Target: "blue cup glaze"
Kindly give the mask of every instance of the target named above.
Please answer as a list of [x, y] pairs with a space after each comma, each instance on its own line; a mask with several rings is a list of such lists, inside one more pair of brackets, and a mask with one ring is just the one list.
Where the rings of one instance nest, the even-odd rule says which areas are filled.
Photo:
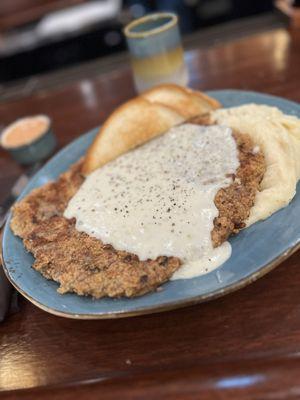
[[[48, 125], [45, 131], [39, 136], [31, 142], [27, 144], [21, 146], [15, 147], [8, 147], [2, 144], [3, 148], [10, 153], [14, 160], [23, 165], [29, 165], [45, 159], [52, 154], [55, 148], [57, 143], [56, 138], [52, 129], [51, 123], [50, 119], [46, 116], [41, 116], [48, 120]], [[13, 124], [6, 128], [3, 134], [11, 128]], [[21, 118], [18, 122], [18, 123], [23, 122]], [[28, 118], [24, 118], [25, 121]]]
[[[178, 25], [178, 18], [176, 14], [170, 13], [154, 13], [133, 21], [125, 27], [124, 32], [132, 59], [135, 83], [138, 91], [140, 92], [156, 84], [165, 83], [175, 83], [183, 85], [187, 85], [188, 81], [188, 76], [183, 57], [181, 38]], [[182, 51], [181, 62], [179, 66], [171, 73], [163, 74], [158, 66], [152, 69], [153, 79], [140, 77], [135, 65], [139, 62], [144, 61], [143, 65], [151, 70], [154, 65], [153, 61], [154, 57], [161, 57], [162, 64], [167, 63], [172, 64], [173, 60], [171, 53], [177, 50], [179, 52], [176, 59], [178, 63], [180, 59], [180, 54]]]

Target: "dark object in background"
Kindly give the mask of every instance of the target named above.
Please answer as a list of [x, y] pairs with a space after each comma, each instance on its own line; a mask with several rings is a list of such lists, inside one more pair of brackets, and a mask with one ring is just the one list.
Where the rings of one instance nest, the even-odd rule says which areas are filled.
[[[2, 259], [0, 255], [0, 323], [9, 315], [15, 313], [19, 311], [18, 300], [18, 295], [9, 282], [6, 276], [2, 267]], [[2, 240], [2, 233], [0, 230], [0, 243]], [[0, 245], [0, 254], [1, 252], [1, 243]]]
[[[9, 35], [13, 34], [15, 40], [18, 33], [22, 34], [22, 28], [26, 32], [39, 21], [34, 20], [23, 27], [19, 26], [11, 32], [4, 32], [0, 46], [0, 82], [11, 81], [86, 61], [125, 50], [126, 46], [122, 31], [123, 26], [132, 20], [150, 12], [163, 11], [169, 11], [176, 12], [180, 17], [180, 25], [182, 33], [189, 33], [220, 23], [272, 11], [273, 7], [273, 0], [159, 0], [125, 0], [119, 13], [113, 18], [100, 22], [68, 35], [44, 39], [32, 46], [32, 44], [25, 48], [7, 51], [3, 51], [6, 42], [10, 40]], [[65, 0], [63, 4], [65, 8], [69, 5], [74, 5], [74, 0]], [[5, 15], [1, 17], [1, 1], [0, 4], [0, 27], [8, 25], [2, 22]], [[91, 2], [76, 0], [76, 3], [91, 4]], [[24, 0], [28, 5], [33, 0]], [[51, 1], [47, 0], [48, 8]], [[15, 8], [14, 13], [19, 12]], [[7, 14], [6, 18], [11, 17]]]
[[[32, 75], [35, 75], [44, 72], [61, 68], [65, 66], [75, 64], [102, 56], [108, 55], [125, 49], [125, 39], [121, 33], [122, 27], [116, 22], [109, 27], [97, 29], [74, 36], [50, 43], [46, 43], [32, 49], [4, 57], [0, 59], [0, 82], [9, 81]], [[113, 38], [113, 45], [111, 44]]]
[[180, 17], [180, 25], [182, 33], [186, 33], [201, 29], [201, 28], [236, 19], [273, 11], [273, 0], [158, 0], [154, 1], [140, 0], [128, 0], [124, 3], [134, 7], [138, 5], [144, 8], [145, 12], [166, 11], [171, 11], [177, 13]]
[[8, 281], [5, 275], [0, 261], [0, 322], [3, 321], [10, 308], [12, 292], [12, 287]]

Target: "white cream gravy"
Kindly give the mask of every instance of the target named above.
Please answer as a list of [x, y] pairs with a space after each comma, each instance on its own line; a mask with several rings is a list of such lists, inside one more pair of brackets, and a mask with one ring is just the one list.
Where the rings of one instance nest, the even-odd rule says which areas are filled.
[[212, 245], [211, 234], [214, 218], [219, 214], [214, 202], [214, 197], [220, 188], [228, 185], [233, 181], [228, 176], [236, 171], [239, 165], [237, 147], [230, 128], [216, 125], [207, 127], [191, 124], [185, 124], [171, 129], [165, 134], [124, 155], [100, 168], [89, 175], [76, 194], [70, 201], [64, 214], [66, 218], [76, 218], [76, 229], [110, 244], [117, 250], [124, 250], [137, 255], [142, 260], [155, 259], [159, 256], [172, 256], [179, 257], [183, 263], [182, 267], [173, 275], [173, 279], [182, 279], [194, 277], [208, 272], [219, 266], [230, 257], [231, 248], [228, 242], [214, 249]]

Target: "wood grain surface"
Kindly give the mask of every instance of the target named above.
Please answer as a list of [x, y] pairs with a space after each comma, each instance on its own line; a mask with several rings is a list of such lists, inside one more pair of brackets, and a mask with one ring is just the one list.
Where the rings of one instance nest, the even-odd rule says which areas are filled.
[[[49, 315], [33, 306], [25, 300], [21, 300], [21, 311], [7, 319], [0, 328], [0, 399], [96, 399], [100, 398], [115, 399], [283, 399], [300, 397], [300, 257], [299, 251], [272, 272], [247, 288], [212, 302], [175, 311], [122, 320], [80, 321], [68, 320]], [[192, 87], [204, 90], [209, 89], [234, 88], [261, 91], [300, 101], [300, 32], [279, 29], [208, 49], [186, 52]], [[39, 90], [28, 96], [0, 103], [0, 122], [6, 124], [21, 116], [39, 113], [48, 114], [53, 120], [54, 129], [62, 146], [89, 129], [101, 123], [116, 106], [135, 94], [129, 66], [124, 64], [116, 71], [91, 78], [87, 76], [76, 82]], [[0, 194], [3, 198], [21, 170], [5, 153], [0, 152]]]

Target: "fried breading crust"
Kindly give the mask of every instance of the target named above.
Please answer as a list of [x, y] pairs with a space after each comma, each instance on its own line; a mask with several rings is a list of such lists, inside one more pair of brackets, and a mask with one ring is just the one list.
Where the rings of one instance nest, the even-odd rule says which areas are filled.
[[[140, 261], [137, 256], [123, 251], [117, 251], [110, 245], [105, 245], [101, 241], [76, 230], [74, 219], [68, 220], [63, 217], [63, 213], [70, 199], [77, 191], [84, 179], [81, 173], [82, 160], [72, 167], [57, 180], [34, 190], [27, 196], [13, 207], [13, 217], [11, 223], [11, 227], [14, 233], [22, 238], [26, 249], [34, 255], [35, 259], [33, 267], [48, 279], [52, 279], [60, 284], [59, 293], [74, 292], [80, 295], [90, 295], [96, 298], [100, 298], [104, 296], [115, 297], [125, 296], [129, 297], [141, 295], [153, 290], [169, 279], [182, 263], [179, 258], [162, 256], [154, 260]], [[212, 234], [212, 241], [216, 247], [226, 240], [231, 233], [235, 233], [245, 226], [244, 222], [248, 216], [265, 169], [264, 158], [261, 152], [253, 152], [253, 143], [249, 136], [234, 132], [234, 137], [237, 143], [240, 163], [237, 173], [233, 178], [234, 182], [229, 187], [219, 190], [215, 198], [215, 203], [219, 211], [219, 216], [215, 219]]]
[[212, 232], [212, 240], [215, 247], [221, 244], [232, 234], [238, 233], [238, 231], [246, 226], [245, 222], [249, 216], [250, 210], [254, 203], [256, 193], [259, 189], [259, 185], [262, 179], [266, 168], [263, 153], [259, 151], [255, 153], [252, 139], [247, 135], [233, 132], [233, 136], [236, 142], [239, 156], [240, 165], [235, 175], [232, 176], [234, 182], [229, 186], [219, 190], [216, 195], [214, 200], [215, 204], [219, 211], [219, 215], [214, 221], [214, 228]]
[[75, 225], [75, 219], [67, 220], [62, 216], [70, 198], [74, 195], [84, 179], [80, 172], [82, 163], [79, 162], [57, 180], [32, 191], [27, 197], [14, 206], [11, 227], [15, 234], [23, 238], [26, 249], [34, 254], [35, 260], [33, 267], [48, 279], [53, 279], [60, 284], [59, 293], [74, 292], [80, 295], [91, 295], [96, 298], [107, 296], [113, 297], [141, 295], [154, 289], [159, 285], [169, 279], [181, 264], [179, 259], [171, 257], [169, 258], [162, 256], [155, 260], [139, 261], [138, 257], [123, 251], [116, 251], [111, 245], [105, 245], [100, 241], [76, 230]]

